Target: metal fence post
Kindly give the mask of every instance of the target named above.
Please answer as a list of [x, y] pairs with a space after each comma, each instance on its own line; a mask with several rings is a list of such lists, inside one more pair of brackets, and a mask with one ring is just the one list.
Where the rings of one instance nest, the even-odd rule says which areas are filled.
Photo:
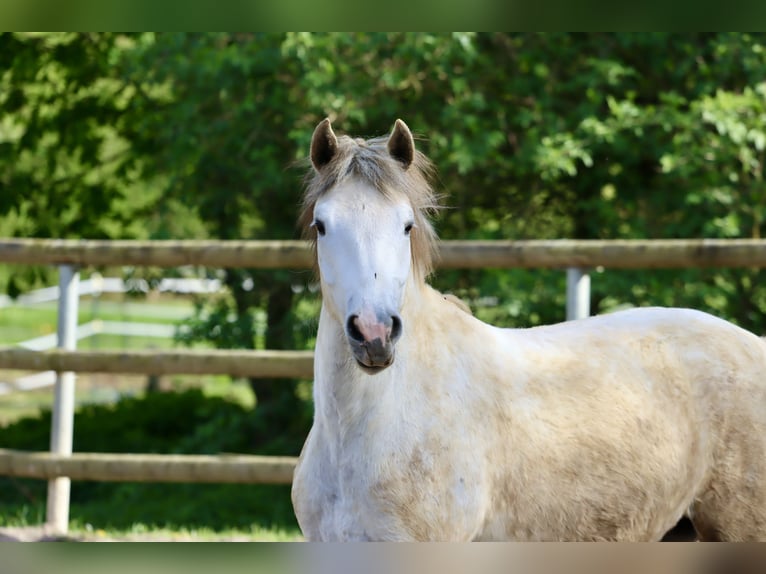
[[590, 314], [590, 276], [586, 269], [578, 268], [567, 268], [567, 275], [566, 316], [566, 320], [573, 320], [588, 317]]
[[[52, 415], [50, 446], [51, 454], [72, 455], [74, 414], [75, 372], [61, 372], [57, 374]], [[79, 283], [79, 272], [73, 265], [60, 265], [59, 273], [58, 323], [57, 327], [58, 347], [67, 350], [74, 350], [76, 346], [76, 334], [78, 321]], [[46, 523], [56, 534], [66, 534], [68, 530], [70, 491], [71, 482], [69, 477], [58, 477], [48, 481], [48, 490]]]

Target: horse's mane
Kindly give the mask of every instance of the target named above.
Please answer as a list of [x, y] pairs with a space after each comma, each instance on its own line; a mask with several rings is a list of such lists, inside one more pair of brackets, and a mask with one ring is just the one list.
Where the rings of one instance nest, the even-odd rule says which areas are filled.
[[314, 206], [320, 197], [333, 187], [350, 178], [356, 178], [369, 184], [389, 198], [395, 192], [403, 192], [411, 203], [415, 214], [415, 224], [411, 233], [411, 246], [413, 268], [420, 278], [425, 278], [432, 272], [435, 258], [437, 237], [429, 218], [438, 208], [438, 199], [429, 181], [434, 173], [433, 163], [423, 154], [416, 149], [411, 164], [405, 169], [399, 161], [390, 155], [387, 148], [388, 136], [366, 140], [340, 135], [337, 139], [337, 148], [331, 160], [319, 170], [310, 169], [306, 177], [306, 186], [298, 223], [305, 237], [315, 245], [317, 232], [312, 226]]

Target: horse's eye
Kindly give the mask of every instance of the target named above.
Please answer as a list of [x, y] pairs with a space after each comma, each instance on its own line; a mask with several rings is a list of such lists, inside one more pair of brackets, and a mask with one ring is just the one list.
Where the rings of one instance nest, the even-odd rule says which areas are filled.
[[412, 222], [405, 224], [405, 230], [404, 228], [405, 235], [409, 235], [414, 225]]
[[320, 236], [324, 236], [326, 232], [324, 223], [321, 220], [317, 219], [312, 224], [316, 229], [317, 231]]

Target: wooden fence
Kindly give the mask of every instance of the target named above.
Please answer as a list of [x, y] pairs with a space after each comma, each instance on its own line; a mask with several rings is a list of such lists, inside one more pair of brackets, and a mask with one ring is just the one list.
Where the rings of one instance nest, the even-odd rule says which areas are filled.
[[0, 475], [44, 479], [52, 479], [62, 476], [77, 480], [110, 481], [220, 483], [287, 484], [291, 482], [296, 461], [296, 457], [241, 455], [170, 455], [152, 454], [74, 453], [64, 456], [53, 453], [15, 451], [7, 449], [0, 449]]
[[[666, 240], [540, 240], [518, 241], [441, 241], [438, 266], [442, 268], [593, 268], [601, 266], [613, 269], [692, 268], [703, 267], [766, 267], [766, 240], [750, 239], [670, 239]], [[127, 241], [28, 239], [0, 239], [0, 263], [111, 266], [125, 265], [169, 267], [196, 265], [219, 268], [228, 267], [268, 269], [308, 269], [312, 263], [311, 248], [303, 241]]]
[[310, 379], [313, 375], [313, 351], [282, 351], [270, 350], [250, 351], [228, 350], [192, 350], [110, 351], [106, 350], [92, 351], [71, 351], [56, 349], [43, 352], [0, 346], [0, 368], [10, 368], [22, 370], [45, 370], [99, 373], [122, 373], [155, 375], [178, 374], [225, 374], [241, 377], [276, 378], [299, 378]]
[[[251, 377], [312, 378], [313, 353], [297, 351], [75, 351], [66, 327], [77, 313], [66, 304], [76, 296], [77, 267], [126, 265], [170, 267], [189, 265], [269, 269], [308, 269], [312, 263], [311, 246], [301, 241], [113, 241], [28, 239], [0, 239], [0, 263], [61, 266], [59, 329], [60, 350], [42, 352], [0, 347], [0, 368], [28, 370], [55, 370], [66, 376], [78, 372], [164, 374], [179, 373], [217, 373]], [[66, 416], [55, 409], [50, 453], [30, 453], [0, 449], [0, 475], [50, 479], [48, 519], [55, 531], [66, 532], [68, 512], [68, 480], [283, 483], [290, 483], [295, 462], [293, 457], [222, 456], [71, 453], [71, 427], [61, 432], [70, 439], [69, 449], [54, 426], [67, 426]], [[653, 240], [587, 241], [565, 240], [522, 241], [445, 241], [440, 244], [439, 268], [567, 268], [576, 282], [581, 280], [589, 268], [636, 269], [719, 267], [766, 267], [766, 240]], [[74, 379], [62, 377], [56, 388], [56, 401], [73, 403]], [[64, 484], [62, 500], [52, 506], [65, 506], [65, 512], [52, 509], [50, 498]], [[589, 296], [587, 290], [571, 289], [580, 298]]]

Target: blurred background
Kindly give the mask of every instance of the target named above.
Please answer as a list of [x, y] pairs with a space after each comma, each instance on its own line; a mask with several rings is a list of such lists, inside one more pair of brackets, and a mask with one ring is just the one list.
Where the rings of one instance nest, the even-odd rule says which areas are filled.
[[[760, 238], [766, 229], [766, 189], [762, 175], [766, 149], [766, 34], [244, 33], [4, 33], [0, 35], [0, 237], [120, 239], [290, 239], [300, 237], [295, 225], [311, 133], [320, 120], [329, 116], [337, 132], [366, 137], [387, 134], [396, 118], [404, 119], [416, 135], [418, 147], [438, 166], [436, 185], [445, 206], [434, 223], [443, 239]], [[96, 325], [79, 343], [80, 348], [168, 348], [312, 349], [320, 298], [311, 271], [118, 267], [80, 270], [96, 287], [80, 300], [80, 322]], [[312, 417], [311, 382], [220, 377], [79, 376], [74, 447], [76, 451], [298, 454]], [[72, 520], [75, 528], [130, 532], [159, 529], [249, 533], [290, 540], [297, 532], [286, 486], [113, 484], [77, 482], [72, 487]], [[597, 270], [592, 276], [591, 313], [642, 305], [686, 306], [706, 310], [760, 334], [766, 332], [766, 289], [759, 269], [639, 270]], [[509, 327], [525, 327], [564, 320], [565, 273], [554, 270], [441, 270], [430, 280], [437, 288], [459, 295], [482, 320]], [[56, 268], [0, 265], [0, 345], [27, 344], [56, 332], [56, 306], [39, 290], [57, 284]], [[51, 390], [0, 394], [0, 447], [46, 451], [49, 441]], [[0, 478], [0, 526], [42, 522], [45, 509], [45, 483]], [[0, 381], [16, 374], [0, 371]]]

